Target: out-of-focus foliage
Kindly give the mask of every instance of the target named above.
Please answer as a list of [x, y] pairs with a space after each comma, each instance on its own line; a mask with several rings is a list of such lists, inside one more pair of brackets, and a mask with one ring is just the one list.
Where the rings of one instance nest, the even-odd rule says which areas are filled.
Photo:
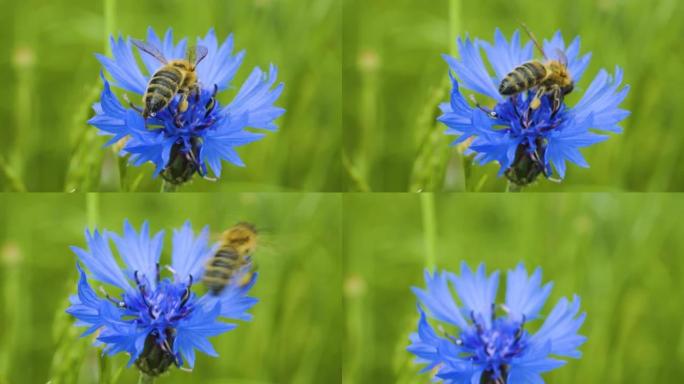
[[[425, 227], [419, 195], [368, 195], [352, 194], [344, 197], [344, 300], [347, 336], [344, 346], [344, 383], [430, 383], [429, 374], [418, 375], [419, 366], [412, 362], [414, 356], [407, 352], [408, 336], [417, 326], [416, 298], [410, 290], [411, 285], [424, 287], [423, 272], [433, 247], [437, 268], [458, 272], [460, 263], [465, 260], [473, 268], [484, 261], [489, 271], [513, 269], [521, 260], [529, 269], [542, 266], [544, 281], [554, 281], [554, 287], [546, 307], [546, 313], [559, 298], [579, 294], [587, 318], [580, 332], [589, 339], [580, 349], [584, 356], [545, 376], [547, 384], [678, 382], [684, 374], [684, 281], [684, 240], [681, 235], [681, 218], [684, 213], [684, 197], [673, 195], [622, 195], [599, 194], [505, 196], [501, 195], [444, 195], [435, 197], [435, 218]], [[425, 228], [435, 228], [434, 241], [427, 247]]]
[[251, 311], [255, 318], [224, 334], [211, 339], [220, 356], [216, 359], [200, 353], [192, 373], [175, 370], [155, 382], [162, 383], [232, 383], [248, 384], [287, 383], [333, 383], [339, 381], [341, 366], [342, 311], [340, 303], [341, 271], [341, 205], [339, 196], [320, 194], [260, 194], [186, 194], [175, 196], [116, 194], [97, 197], [47, 194], [13, 195], [6, 194], [0, 197], [0, 383], [45, 383], [50, 380], [53, 384], [86, 383], [130, 383], [136, 380], [136, 368], [126, 369], [127, 356], [101, 359], [99, 349], [92, 346], [93, 336], [79, 339], [82, 328], [74, 328], [72, 319], [63, 312], [68, 306], [67, 297], [76, 292], [76, 257], [69, 249], [70, 244], [85, 247], [84, 230], [88, 223], [96, 223], [97, 227], [120, 231], [126, 217], [138, 228], [144, 220], [149, 220], [152, 231], [166, 230], [162, 263], [170, 261], [171, 231], [190, 219], [195, 229], [209, 224], [214, 240], [223, 229], [241, 221], [252, 221], [260, 230], [263, 243], [254, 256], [260, 275], [251, 295], [261, 300]]
[[526, 191], [684, 191], [684, 175], [680, 166], [683, 160], [684, 126], [681, 106], [684, 102], [684, 78], [680, 71], [684, 64], [684, 51], [681, 38], [684, 34], [684, 3], [677, 0], [638, 1], [634, 0], [482, 1], [442, 0], [437, 1], [393, 0], [346, 0], [344, 7], [343, 74], [344, 136], [348, 190], [402, 191], [433, 190], [461, 191], [466, 190], [501, 191], [505, 189], [505, 178], [496, 178], [497, 164], [471, 167], [456, 148], [447, 147], [452, 138], [442, 134], [446, 127], [434, 121], [439, 114], [437, 105], [448, 100], [448, 67], [440, 55], [455, 52], [455, 38], [467, 35], [491, 41], [498, 26], [508, 36], [525, 21], [539, 38], [549, 38], [558, 29], [567, 37], [581, 36], [583, 52], [593, 52], [591, 63], [583, 78], [567, 101], [573, 106], [601, 67], [613, 72], [616, 64], [625, 70], [624, 82], [633, 88], [622, 106], [633, 113], [623, 124], [624, 133], [582, 151], [592, 168], [586, 170], [572, 165], [562, 185], [543, 180]]
[[248, 54], [231, 87], [220, 99], [224, 103], [231, 100], [254, 66], [267, 70], [270, 62], [279, 66], [278, 81], [285, 82], [285, 91], [276, 104], [286, 109], [287, 113], [276, 121], [280, 129], [259, 142], [237, 149], [247, 166], [243, 169], [226, 163], [221, 181], [217, 183], [197, 180], [182, 191], [337, 191], [341, 189], [341, 73], [340, 2], [335, 0], [261, 0], [227, 1], [214, 0], [198, 2], [174, 0], [135, 1], [131, 0], [61, 0], [55, 1], [28, 0], [4, 3], [0, 21], [0, 70], [3, 74], [3, 90], [0, 94], [0, 190], [19, 190], [23, 187], [33, 191], [117, 191], [122, 189], [146, 191], [158, 191], [160, 179], [151, 180], [152, 166], [123, 168], [111, 150], [101, 148], [107, 139], [96, 135], [96, 129], [85, 124], [103, 85], [99, 77], [101, 67], [93, 54], [107, 52], [109, 31], [144, 39], [148, 25], [161, 33], [172, 26], [176, 36], [204, 36], [210, 27], [215, 27], [220, 42], [230, 33], [235, 33], [235, 51], [246, 49]]

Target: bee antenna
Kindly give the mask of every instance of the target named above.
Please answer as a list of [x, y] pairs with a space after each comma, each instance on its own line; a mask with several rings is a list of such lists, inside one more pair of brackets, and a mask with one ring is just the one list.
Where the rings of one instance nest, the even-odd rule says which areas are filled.
[[548, 57], [545, 52], [542, 45], [539, 42], [533, 33], [524, 22], [520, 23], [522, 27], [526, 32], [537, 48], [542, 54], [544, 58], [548, 60]]

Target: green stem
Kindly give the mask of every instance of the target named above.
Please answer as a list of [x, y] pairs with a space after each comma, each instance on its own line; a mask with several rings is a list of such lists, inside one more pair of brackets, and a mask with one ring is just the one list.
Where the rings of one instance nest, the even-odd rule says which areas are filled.
[[111, 365], [110, 365], [106, 354], [100, 352], [99, 363], [99, 384], [110, 384], [111, 369]]
[[105, 52], [111, 53], [111, 48], [109, 42], [110, 38], [114, 33], [116, 16], [115, 18], [115, 0], [104, 0], [104, 44]]
[[139, 377], [138, 384], [151, 384], [154, 382], [154, 378], [151, 376], [149, 376], [141, 372]]
[[515, 193], [522, 192], [523, 188], [523, 187], [517, 184], [512, 182], [509, 180], [507, 183], [506, 189], [505, 192], [511, 192]]
[[98, 222], [99, 202], [99, 194], [95, 193], [86, 193], [86, 210], [87, 222], [88, 226], [92, 229], [96, 228]]
[[450, 51], [452, 55], [456, 56], [456, 46], [454, 40], [459, 33], [460, 17], [461, 10], [460, 5], [460, 0], [449, 0], [449, 8], [448, 12], [449, 16], [449, 31]]
[[177, 192], [178, 188], [178, 185], [170, 183], [164, 180], [162, 183], [161, 192]]
[[435, 253], [436, 233], [436, 226], [434, 202], [434, 195], [431, 193], [421, 193], [420, 195], [422, 216], [424, 236], [426, 267], [430, 270], [434, 269], [436, 257]]

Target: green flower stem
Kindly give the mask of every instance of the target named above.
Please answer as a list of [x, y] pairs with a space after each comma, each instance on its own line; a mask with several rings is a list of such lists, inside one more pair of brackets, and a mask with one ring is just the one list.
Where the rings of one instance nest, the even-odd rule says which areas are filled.
[[154, 383], [154, 378], [151, 376], [149, 376], [141, 372], [139, 377], [138, 384], [150, 384]]
[[450, 53], [455, 56], [457, 54], [456, 50], [456, 46], [454, 40], [459, 32], [459, 25], [461, 9], [460, 4], [460, 0], [449, 0], [449, 8], [448, 12], [449, 16], [449, 29]]
[[90, 228], [93, 229], [97, 226], [98, 221], [99, 205], [99, 195], [96, 193], [86, 193], [86, 209], [87, 223]]
[[435, 253], [436, 233], [436, 226], [434, 202], [434, 195], [431, 193], [421, 193], [420, 195], [424, 238], [426, 265], [426, 267], [430, 270], [434, 269], [436, 257]]
[[116, 17], [115, 16], [115, 0], [104, 0], [104, 46], [105, 52], [111, 53], [111, 48], [109, 44], [109, 39], [114, 33]]
[[523, 187], [508, 180], [505, 192], [522, 192], [523, 188]]
[[170, 183], [164, 180], [162, 183], [161, 192], [177, 192], [178, 188], [178, 185]]

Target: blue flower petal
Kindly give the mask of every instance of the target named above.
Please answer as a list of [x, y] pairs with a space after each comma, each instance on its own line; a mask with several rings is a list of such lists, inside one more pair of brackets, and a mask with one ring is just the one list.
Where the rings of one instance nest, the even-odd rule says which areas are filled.
[[284, 87], [282, 83], [271, 89], [277, 78], [277, 70], [275, 66], [271, 64], [268, 76], [260, 68], [256, 67], [242, 86], [234, 100], [224, 108], [223, 113], [232, 116], [238, 116], [245, 115], [247, 119], [247, 126], [269, 130], [274, 130], [278, 127], [272, 122], [277, 118], [284, 113], [284, 109], [276, 107], [273, 104], [280, 95]]
[[604, 70], [600, 71], [598, 76], [594, 79], [582, 98], [570, 112], [574, 117], [580, 121], [592, 115], [593, 121], [592, 127], [598, 130], [618, 133], [623, 131], [617, 124], [629, 116], [630, 112], [618, 108], [619, 104], [625, 99], [631, 87], [627, 86], [618, 91], [618, 89], [622, 82], [623, 74], [622, 70], [616, 66], [614, 79]]
[[500, 102], [504, 99], [499, 93], [493, 79], [489, 75], [483, 61], [479, 51], [479, 43], [471, 41], [467, 36], [464, 42], [459, 37], [457, 40], [458, 50], [461, 55], [461, 61], [447, 55], [441, 55], [452, 70], [457, 74], [461, 81], [463, 87], [487, 96]]
[[220, 305], [218, 304], [211, 308], [197, 307], [195, 311], [188, 317], [179, 322], [176, 328], [176, 335], [173, 346], [174, 352], [179, 352], [188, 364], [190, 368], [194, 368], [195, 356], [195, 349], [211, 356], [218, 356], [218, 355], [208, 340], [208, 337], [215, 336], [233, 329], [237, 325], [222, 323], [217, 321], [220, 311]]
[[246, 296], [249, 291], [256, 282], [258, 277], [258, 273], [253, 273], [249, 281], [244, 286], [232, 285], [226, 287], [218, 298], [214, 297], [213, 298], [219, 300], [221, 309], [220, 316], [225, 318], [246, 321], [251, 320], [252, 315], [246, 312], [250, 309], [258, 302], [258, 299], [252, 297]]
[[242, 130], [217, 129], [206, 134], [204, 143], [201, 149], [200, 158], [208, 163], [216, 176], [220, 177], [222, 168], [221, 161], [226, 160], [237, 166], [246, 166], [240, 158], [234, 148], [240, 146], [257, 141], [262, 139], [265, 135]]
[[507, 276], [507, 284], [505, 305], [508, 312], [509, 317], [516, 321], [531, 320], [538, 318], [539, 314], [549, 295], [553, 285], [552, 283], [548, 283], [542, 287], [541, 284], [542, 273], [541, 268], [537, 268], [529, 279], [523, 264], [522, 263], [517, 266], [515, 270], [509, 270]]
[[480, 317], [487, 326], [491, 326], [492, 310], [492, 305], [495, 301], [498, 287], [498, 280], [499, 272], [497, 271], [487, 277], [484, 264], [480, 265], [474, 274], [465, 262], [461, 262], [461, 275], [457, 276], [453, 275], [449, 276], [454, 285], [463, 304], [468, 312]]
[[423, 290], [415, 287], [411, 289], [418, 298], [420, 303], [425, 306], [434, 318], [447, 323], [452, 324], [460, 328], [467, 328], [468, 324], [461, 314], [459, 307], [453, 299], [450, 287], [448, 282], [453, 280], [453, 275], [446, 272], [430, 274], [429, 270], [425, 270], [424, 275], [427, 288]]
[[146, 89], [147, 83], [146, 79], [142, 74], [132, 53], [131, 42], [120, 37], [116, 40], [111, 36], [110, 43], [112, 49], [113, 59], [99, 54], [95, 55], [115, 81], [115, 85], [131, 92], [142, 95]]
[[494, 45], [484, 41], [479, 42], [487, 54], [488, 60], [495, 72], [497, 82], [499, 82], [516, 67], [523, 63], [531, 60], [533, 56], [532, 50], [534, 45], [530, 41], [521, 48], [520, 33], [517, 29], [513, 34], [510, 45], [502, 33], [497, 27], [495, 34]]
[[550, 347], [550, 353], [555, 355], [576, 358], [581, 357], [581, 353], [576, 349], [586, 341], [586, 337], [576, 334], [586, 318], [586, 314], [582, 314], [578, 315], [579, 311], [580, 301], [579, 297], [574, 296], [573, 301], [569, 302], [566, 298], [561, 299], [551, 312], [538, 332], [531, 337], [530, 343], [541, 345], [549, 343]]
[[107, 232], [107, 235], [112, 238], [118, 249], [120, 256], [128, 267], [128, 275], [129, 279], [134, 279], [136, 272], [140, 280], [144, 281], [143, 276], [152, 287], [156, 287], [157, 269], [162, 249], [162, 243], [164, 234], [162, 230], [150, 238], [149, 231], [149, 223], [144, 221], [139, 235], [127, 220], [124, 223], [124, 235], [120, 236], [113, 232]]
[[245, 51], [240, 51], [236, 55], [232, 55], [234, 44], [234, 39], [232, 34], [219, 46], [213, 29], [211, 29], [205, 37], [197, 40], [199, 45], [207, 46], [208, 52], [207, 58], [198, 65], [197, 69], [198, 75], [202, 82], [203, 86], [210, 90], [216, 84], [219, 90], [223, 90], [227, 88], [237, 72], [243, 61], [245, 55]]
[[194, 236], [190, 221], [187, 221], [180, 230], [174, 230], [173, 236], [172, 267], [175, 273], [177, 280], [185, 282], [192, 276], [192, 279], [196, 281], [201, 277], [203, 267], [206, 262], [215, 252], [217, 247], [209, 244], [209, 230], [208, 225], [204, 227], [197, 237]]
[[87, 251], [77, 247], [71, 247], [72, 250], [91, 273], [96, 280], [113, 285], [125, 290], [132, 289], [127, 279], [117, 264], [111, 251], [106, 233], [102, 235], [96, 230], [92, 234], [87, 229], [85, 233], [88, 246]]

